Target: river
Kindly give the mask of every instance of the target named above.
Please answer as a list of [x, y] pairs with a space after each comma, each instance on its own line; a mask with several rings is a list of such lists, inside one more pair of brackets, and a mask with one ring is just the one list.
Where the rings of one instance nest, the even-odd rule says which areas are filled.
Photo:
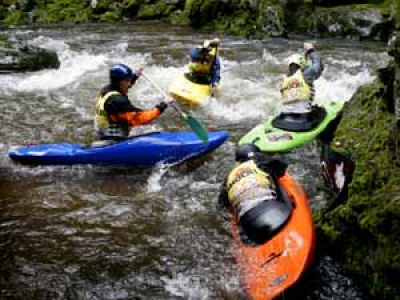
[[[229, 223], [219, 214], [217, 199], [220, 183], [233, 164], [235, 144], [240, 137], [277, 110], [278, 86], [286, 69], [285, 58], [301, 49], [306, 37], [294, 37], [290, 39], [248, 40], [238, 37], [220, 36], [222, 43], [220, 51], [223, 67], [223, 82], [217, 96], [191, 112], [209, 128], [229, 130], [230, 140], [205, 158], [177, 166], [162, 166], [147, 170], [131, 168], [96, 166], [63, 166], [29, 167], [15, 164], [7, 157], [8, 150], [26, 143], [69, 142], [87, 143], [93, 139], [93, 108], [97, 91], [108, 81], [108, 68], [115, 63], [125, 63], [133, 67], [143, 66], [148, 76], [165, 89], [187, 62], [190, 48], [213, 36], [185, 28], [156, 23], [138, 24], [99, 24], [9, 28], [5, 34], [57, 51], [62, 64], [58, 70], [46, 70], [32, 73], [0, 74], [0, 299], [69, 299], [150, 299], [154, 300], [243, 299], [232, 250], [234, 246], [229, 231]], [[384, 44], [343, 40], [313, 40], [325, 63], [324, 75], [316, 82], [316, 101], [347, 101], [359, 86], [374, 80], [374, 70], [385, 65], [388, 60]], [[317, 257], [309, 279], [302, 283], [297, 299], [365, 299], [354, 281], [344, 276], [335, 262], [328, 256]], [[319, 175], [318, 149], [312, 143], [286, 156], [290, 171], [303, 185], [309, 196], [312, 208], [315, 212], [328, 202]], [[152, 108], [162, 98], [143, 78], [131, 89], [130, 97], [138, 107]], [[170, 108], [158, 122], [135, 131], [186, 130], [185, 123]]]

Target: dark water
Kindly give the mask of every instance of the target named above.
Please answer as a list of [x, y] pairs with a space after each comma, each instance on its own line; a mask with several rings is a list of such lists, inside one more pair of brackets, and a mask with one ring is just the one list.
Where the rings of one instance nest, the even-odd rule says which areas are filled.
[[[204, 158], [177, 166], [165, 166], [144, 170], [129, 168], [86, 166], [72, 166], [28, 167], [15, 164], [7, 157], [8, 150], [27, 142], [89, 142], [92, 138], [92, 123], [94, 99], [99, 88], [107, 82], [107, 68], [114, 63], [123, 62], [134, 67], [143, 66], [150, 77], [165, 88], [187, 62], [189, 49], [209, 36], [184, 28], [158, 24], [130, 24], [119, 25], [98, 24], [92, 25], [27, 28], [17, 28], [7, 31], [8, 35], [57, 51], [62, 63], [59, 70], [47, 70], [34, 73], [0, 75], [0, 281], [0, 299], [197, 299], [244, 299], [236, 271], [228, 222], [220, 216], [217, 206], [217, 197], [220, 183], [233, 164], [234, 145], [242, 135], [278, 109], [278, 85], [285, 68], [284, 58], [301, 49], [304, 38], [288, 40], [250, 41], [235, 37], [222, 36], [221, 54], [224, 67], [222, 86], [216, 99], [212, 99], [191, 112], [211, 128], [229, 130], [231, 137], [223, 146]], [[317, 47], [324, 59], [326, 67], [323, 77], [317, 82], [317, 100], [322, 102], [328, 100], [347, 101], [357, 87], [374, 79], [373, 70], [387, 62], [384, 45], [343, 41], [317, 40]], [[309, 279], [302, 283], [297, 299], [364, 299], [354, 282], [342, 275], [337, 265], [328, 257], [318, 258]], [[287, 156], [291, 172], [303, 185], [309, 195], [313, 210], [319, 210], [328, 200], [322, 191], [319, 176], [318, 150], [311, 144]], [[131, 91], [132, 102], [141, 107], [153, 107], [160, 99], [159, 94], [141, 79]], [[186, 130], [185, 123], [170, 109], [158, 122], [135, 131], [172, 130]]]

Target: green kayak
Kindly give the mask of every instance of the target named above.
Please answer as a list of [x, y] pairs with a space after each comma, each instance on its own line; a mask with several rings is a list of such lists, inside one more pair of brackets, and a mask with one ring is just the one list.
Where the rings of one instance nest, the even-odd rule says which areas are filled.
[[262, 152], [272, 153], [289, 151], [317, 138], [329, 143], [341, 117], [341, 111], [343, 107], [343, 103], [335, 102], [331, 102], [318, 106], [313, 106], [312, 112], [308, 114], [293, 114], [289, 113], [280, 115], [275, 117], [269, 117], [266, 122], [257, 126], [239, 140], [239, 145], [246, 144], [253, 144], [259, 148]]

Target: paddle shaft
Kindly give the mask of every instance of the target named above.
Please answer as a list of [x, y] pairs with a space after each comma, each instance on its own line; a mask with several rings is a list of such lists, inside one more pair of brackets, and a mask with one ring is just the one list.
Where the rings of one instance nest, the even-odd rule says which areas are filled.
[[[157, 84], [150, 79], [147, 75], [142, 72], [142, 76], [166, 98], [170, 98], [169, 97], [163, 89]], [[181, 115], [186, 119], [187, 119], [187, 115], [178, 107], [174, 101], [170, 103], [173, 108]]]
[[[170, 102], [170, 103], [172, 107], [176, 110], [185, 121], [186, 123], [200, 139], [204, 142], [208, 142], [208, 134], [202, 123], [194, 117], [190, 115], [188, 115], [180, 109], [180, 107], [173, 101]], [[162, 89], [146, 75], [142, 72], [142, 76], [153, 86], [165, 97], [168, 98], [169, 96], [165, 93], [163, 89]]]

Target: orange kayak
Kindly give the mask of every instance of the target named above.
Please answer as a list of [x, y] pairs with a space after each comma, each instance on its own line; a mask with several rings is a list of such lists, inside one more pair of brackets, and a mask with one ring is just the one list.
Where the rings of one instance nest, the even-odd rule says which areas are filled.
[[283, 228], [282, 228], [271, 238], [263, 244], [249, 244], [244, 242], [239, 235], [238, 225], [233, 217], [232, 228], [234, 239], [237, 244], [234, 251], [235, 256], [239, 269], [240, 278], [246, 292], [252, 300], [264, 300], [273, 299], [279, 295], [298, 281], [312, 261], [314, 255], [315, 245], [315, 231], [311, 212], [306, 195], [303, 189], [292, 177], [287, 171], [279, 180], [280, 187], [285, 191], [293, 205], [291, 213]]

